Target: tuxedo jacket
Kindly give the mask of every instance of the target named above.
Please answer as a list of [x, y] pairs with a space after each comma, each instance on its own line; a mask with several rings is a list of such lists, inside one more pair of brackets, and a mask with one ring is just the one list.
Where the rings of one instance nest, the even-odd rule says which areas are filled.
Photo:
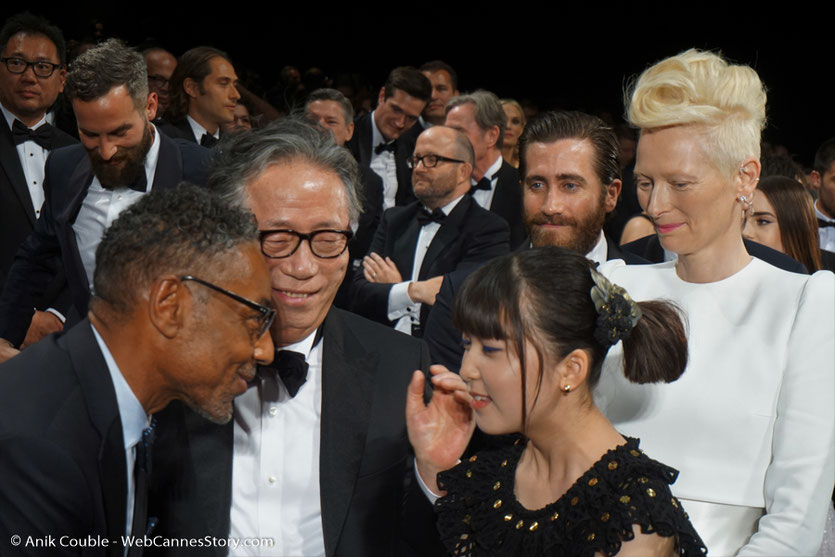
[[[37, 220], [25, 176], [11, 131], [4, 121], [0, 121], [0, 288], [1, 290], [18, 248], [32, 231]], [[55, 127], [54, 149], [77, 143], [77, 140]]]
[[[453, 271], [475, 267], [509, 251], [509, 235], [507, 223], [500, 217], [484, 209], [469, 195], [465, 194], [446, 218], [427, 249], [417, 279], [423, 280], [449, 273]], [[393, 207], [385, 212], [369, 250], [384, 258], [391, 257], [405, 282], [411, 279], [418, 237], [421, 229], [417, 219], [421, 204], [417, 201], [404, 207]], [[363, 272], [359, 269], [354, 278], [352, 295], [353, 311], [381, 323], [393, 326], [393, 322], [388, 319], [388, 299], [393, 283], [372, 283], [366, 280]], [[425, 325], [430, 306], [422, 304], [420, 323]]]
[[[53, 151], [47, 159], [44, 185], [45, 201], [39, 218], [32, 233], [19, 248], [15, 261], [9, 272], [0, 301], [0, 337], [18, 345], [22, 342], [31, 320], [36, 298], [47, 287], [53, 276], [61, 270], [66, 274], [72, 305], [68, 322], [73, 323], [86, 314], [90, 295], [90, 287], [82, 262], [72, 226], [76, 219], [93, 177], [89, 159], [82, 145], [74, 145]], [[211, 151], [180, 140], [175, 141], [160, 133], [160, 148], [152, 189], [174, 188], [183, 180], [200, 185], [206, 184]]]
[[[433, 555], [439, 547], [432, 506], [420, 490], [413, 475], [413, 463], [405, 427], [405, 395], [413, 370], [429, 368], [428, 352], [422, 342], [337, 308], [331, 308], [323, 324], [323, 341], [320, 458], [319, 468], [322, 528], [327, 557]], [[176, 402], [158, 415], [157, 438], [154, 448], [153, 487], [149, 514], [159, 517], [159, 529], [154, 533], [167, 537], [202, 537], [208, 535], [227, 538], [230, 531], [230, 508], [232, 503], [233, 423], [220, 426], [211, 423]], [[226, 548], [159, 549], [163, 555], [226, 555]]]
[[[398, 184], [395, 200], [397, 206], [406, 205], [416, 200], [412, 187], [412, 171], [406, 166], [406, 160], [413, 154], [417, 136], [409, 132], [412, 130], [406, 130], [399, 138], [394, 141], [395, 145], [394, 155], [396, 166], [396, 172]], [[353, 135], [346, 145], [354, 156], [361, 167], [370, 167], [374, 146], [371, 145], [373, 135], [372, 130], [372, 114], [366, 114], [355, 121], [355, 130]], [[367, 192], [366, 197], [371, 193]]]
[[[753, 241], [743, 238], [744, 244], [749, 254], [774, 266], [790, 272], [808, 274], [806, 266], [783, 253]], [[653, 263], [660, 263], [664, 261], [664, 251], [656, 233], [620, 246], [623, 251], [635, 254]]]
[[514, 167], [504, 160], [499, 170], [494, 193], [490, 207], [490, 211], [502, 217], [508, 222], [510, 233], [510, 246], [512, 250], [523, 244], [527, 237], [523, 221], [522, 189], [518, 172]]
[[[104, 358], [95, 339], [90, 323], [85, 319], [64, 334], [50, 336], [0, 366], [0, 555], [19, 555], [24, 547], [11, 547], [11, 535], [41, 537], [52, 535], [56, 541], [63, 535], [82, 540], [89, 535], [119, 540], [125, 531], [127, 494], [126, 461], [122, 428], [114, 387]], [[79, 548], [60, 548], [27, 549], [26, 555], [79, 555]], [[122, 545], [117, 543], [108, 548], [87, 549], [83, 555], [122, 556]]]
[[[423, 338], [429, 348], [431, 359], [434, 364], [442, 364], [452, 371], [459, 372], [463, 353], [463, 347], [461, 341], [461, 333], [454, 326], [452, 320], [452, 310], [454, 297], [467, 277], [476, 270], [477, 267], [451, 273], [445, 277], [435, 302], [429, 313], [424, 332]], [[630, 253], [621, 251], [616, 244], [607, 237], [607, 260], [624, 259], [627, 264], [649, 264], [650, 262], [640, 257]], [[521, 247], [514, 251], [530, 250], [530, 242], [526, 236]]]
[[164, 134], [173, 139], [182, 139], [194, 143], [199, 143], [195, 138], [194, 133], [186, 118], [184, 118], [176, 122], [169, 122], [163, 119], [158, 125], [158, 129]]

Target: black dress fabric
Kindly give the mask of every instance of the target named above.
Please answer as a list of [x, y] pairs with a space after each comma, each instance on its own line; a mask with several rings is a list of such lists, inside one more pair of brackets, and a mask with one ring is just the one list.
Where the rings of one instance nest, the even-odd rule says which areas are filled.
[[597, 462], [558, 500], [539, 510], [528, 510], [517, 501], [514, 494], [514, 480], [516, 467], [525, 445], [521, 438], [500, 448], [481, 452], [438, 476], [439, 487], [449, 493], [436, 502], [437, 522], [442, 541], [451, 554], [457, 556], [593, 556], [597, 552], [606, 555], [617, 555], [623, 542], [634, 538], [633, 525], [638, 525], [641, 532], [677, 537], [677, 555], [700, 556], [708, 552], [691, 524], [679, 501], [671, 494], [669, 487], [679, 475], [677, 471], [649, 458], [640, 451], [638, 439], [627, 438], [627, 443], [609, 451]]

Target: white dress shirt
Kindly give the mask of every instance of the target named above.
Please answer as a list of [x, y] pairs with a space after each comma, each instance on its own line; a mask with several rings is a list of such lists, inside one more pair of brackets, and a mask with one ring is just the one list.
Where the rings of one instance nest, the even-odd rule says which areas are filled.
[[220, 128], [217, 129], [214, 134], [210, 133], [200, 124], [196, 121], [190, 116], [186, 114], [186, 120], [191, 128], [195, 138], [197, 144], [201, 144], [201, 141], [204, 134], [208, 134], [218, 140], [220, 136]]
[[[122, 426], [126, 463], [127, 481], [126, 514], [125, 535], [131, 535], [135, 497], [135, 483], [134, 474], [136, 451], [136, 445], [141, 441], [143, 432], [150, 424], [150, 418], [124, 378], [111, 353], [95, 327], [91, 324], [94, 335], [108, 368], [113, 383]], [[143, 536], [145, 532], [136, 532], [135, 536]]]
[[153, 133], [154, 137], [151, 147], [146, 155], [144, 167], [147, 183], [146, 192], [138, 192], [126, 186], [121, 186], [111, 189], [105, 189], [101, 184], [98, 178], [94, 176], [78, 214], [77, 218], [72, 226], [76, 239], [80, 256], [88, 279], [88, 283], [92, 288], [95, 265], [95, 251], [101, 240], [104, 232], [120, 214], [124, 210], [137, 201], [147, 192], [151, 190], [159, 154], [160, 142], [158, 130], [154, 126]]
[[[493, 200], [497, 183], [499, 169], [502, 167], [503, 160], [500, 154], [497, 159], [487, 170], [484, 175], [484, 176], [489, 178], [491, 182], [491, 190], [486, 190], [478, 189], [473, 192], [473, 197], [481, 207], [489, 211]], [[471, 178], [471, 185], [475, 186], [477, 182]]]
[[[418, 280], [421, 267], [426, 253], [441, 225], [435, 222], [431, 222], [421, 227], [415, 248], [415, 253], [410, 280], [394, 284], [389, 292], [388, 305], [388, 320], [397, 321], [394, 329], [411, 335], [413, 325], [419, 324], [420, 318], [421, 303], [416, 303], [408, 296], [408, 287], [410, 283]], [[463, 194], [445, 206], [440, 209], [448, 216], [463, 197]]]
[[[829, 227], [819, 227], [820, 249], [835, 252], [835, 226], [831, 226]], [[816, 217], [824, 221], [835, 223], [835, 219], [825, 216], [818, 207], [820, 200], [818, 199], [815, 204], [815, 209]]]
[[[45, 172], [45, 163], [49, 150], [45, 149], [31, 139], [17, 145], [16, 148], [34, 209], [36, 220], [39, 216], [44, 200], [43, 183]], [[17, 117], [0, 104], [0, 108], [11, 132], [13, 124]], [[49, 122], [45, 114], [31, 129], [35, 130]]]
[[375, 150], [378, 145], [382, 143], [389, 143], [383, 136], [377, 127], [375, 119], [376, 110], [370, 115], [372, 132], [370, 169], [380, 176], [383, 181], [383, 211], [395, 206], [398, 187], [397, 171], [395, 158], [393, 152], [387, 151], [377, 154]]
[[[309, 367], [306, 381], [293, 398], [280, 380], [273, 383], [270, 377], [263, 379], [262, 387], [253, 386], [234, 401], [234, 451], [232, 481], [232, 504], [230, 514], [230, 536], [242, 538], [273, 538], [274, 546], [264, 548], [240, 546], [230, 551], [231, 556], [325, 555], [321, 515], [319, 473], [322, 386], [322, 359], [324, 338], [314, 347], [315, 331], [302, 341], [283, 348], [304, 354]], [[277, 396], [264, 395], [277, 385]]]

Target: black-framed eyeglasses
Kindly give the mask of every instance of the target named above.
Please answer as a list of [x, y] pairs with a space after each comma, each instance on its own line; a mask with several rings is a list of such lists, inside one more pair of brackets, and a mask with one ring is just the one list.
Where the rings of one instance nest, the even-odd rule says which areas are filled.
[[50, 77], [56, 69], [62, 68], [63, 64], [56, 64], [45, 61], [40, 61], [30, 62], [24, 59], [17, 57], [5, 57], [0, 59], [5, 65], [8, 71], [13, 74], [22, 74], [31, 66], [35, 75], [39, 77], [46, 78]]
[[276, 259], [289, 257], [295, 253], [303, 240], [307, 240], [311, 251], [316, 256], [324, 259], [335, 258], [344, 253], [353, 234], [351, 230], [322, 229], [306, 234], [291, 230], [261, 230], [259, 235], [262, 252], [266, 257]]
[[415, 169], [421, 161], [425, 168], [435, 168], [439, 162], [465, 163], [465, 161], [434, 154], [427, 154], [422, 156], [414, 155], [408, 157], [406, 161], [409, 169]]
[[149, 83], [153, 83], [156, 86], [160, 88], [164, 86], [169, 86], [169, 80], [163, 76], [154, 74], [149, 74], [148, 79]]
[[234, 300], [260, 313], [258, 322], [259, 326], [256, 338], [260, 338], [264, 333], [268, 331], [274, 320], [276, 315], [276, 310], [259, 304], [205, 280], [190, 275], [180, 276], [180, 281], [191, 281], [196, 282], [225, 295]]

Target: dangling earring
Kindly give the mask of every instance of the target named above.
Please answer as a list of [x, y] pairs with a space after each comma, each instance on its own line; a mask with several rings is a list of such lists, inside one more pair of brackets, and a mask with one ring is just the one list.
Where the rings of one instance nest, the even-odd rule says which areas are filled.
[[738, 201], [742, 204], [743, 208], [743, 214], [750, 213], [752, 217], [754, 213], [753, 202], [753, 192], [750, 200], [744, 195], [739, 196]]

